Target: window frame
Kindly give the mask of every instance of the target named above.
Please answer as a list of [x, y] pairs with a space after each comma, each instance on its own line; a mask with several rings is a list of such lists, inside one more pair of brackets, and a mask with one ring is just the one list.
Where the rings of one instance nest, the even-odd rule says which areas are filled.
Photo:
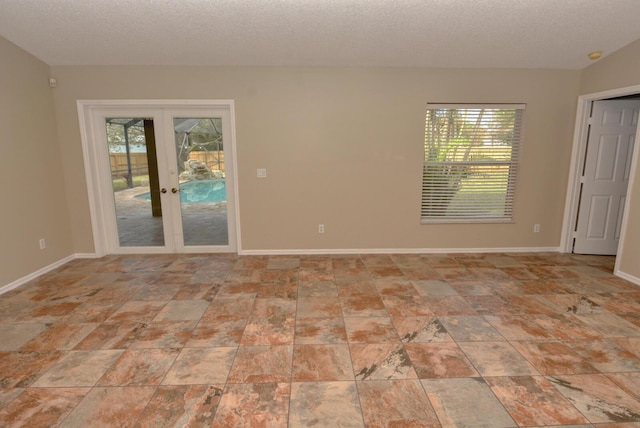
[[[519, 158], [522, 150], [525, 104], [521, 103], [489, 104], [427, 103], [425, 115], [425, 135], [423, 157], [420, 214], [421, 224], [462, 223], [512, 223], [515, 204], [516, 184], [518, 173]], [[471, 160], [464, 158], [462, 160], [448, 159], [434, 161], [429, 159], [429, 148], [438, 143], [434, 140], [429, 141], [429, 113], [436, 110], [447, 112], [452, 110], [481, 111], [491, 110], [514, 111], [513, 126], [508, 143], [510, 158], [502, 160]], [[458, 186], [456, 190], [447, 189], [442, 190], [443, 186], [455, 186], [450, 183], [442, 184], [448, 181], [449, 172], [428, 176], [428, 169], [450, 169], [458, 168], [462, 170], [475, 168], [477, 172], [472, 174], [490, 174], [489, 184], [476, 186], [488, 195], [492, 185], [500, 182], [500, 172], [494, 168], [509, 168], [506, 177], [506, 191], [504, 191], [504, 202], [499, 204], [479, 204], [466, 201], [456, 208], [461, 213], [467, 211], [466, 215], [447, 215], [451, 203], [462, 187]], [[458, 147], [469, 147], [467, 154], [473, 148], [481, 148], [476, 153], [480, 159], [491, 154], [493, 148], [500, 145], [489, 145], [483, 149], [481, 145], [471, 143], [466, 146], [462, 145]], [[473, 214], [474, 210], [488, 207], [492, 209], [502, 209], [502, 215], [487, 213], [483, 215]], [[477, 112], [479, 123], [496, 123], [492, 120], [484, 122], [484, 118]], [[480, 135], [483, 141], [495, 134], [488, 132]], [[464, 179], [458, 178], [458, 184]], [[486, 190], [480, 187], [486, 185]], [[428, 213], [431, 205], [431, 214]]]

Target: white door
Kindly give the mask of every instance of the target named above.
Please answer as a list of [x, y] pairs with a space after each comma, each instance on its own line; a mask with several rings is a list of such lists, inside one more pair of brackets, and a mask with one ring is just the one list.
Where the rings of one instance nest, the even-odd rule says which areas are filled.
[[196, 106], [185, 105], [167, 106], [148, 106], [112, 105], [107, 102], [85, 108], [87, 139], [85, 151], [93, 162], [88, 162], [96, 194], [92, 219], [97, 225], [97, 247], [101, 245], [105, 253], [225, 252], [237, 252], [235, 224], [236, 215], [235, 168], [232, 112], [230, 105]]
[[235, 218], [236, 196], [234, 190], [235, 177], [230, 110], [228, 109], [175, 108], [163, 110], [163, 122], [165, 128], [164, 135], [172, 135], [167, 140], [166, 148], [169, 161], [168, 169], [170, 190], [165, 194], [170, 200], [169, 206], [173, 211], [172, 216], [175, 220], [172, 229], [174, 234], [173, 241], [179, 251], [199, 252], [205, 250], [236, 251], [235, 234]]
[[616, 255], [618, 247], [628, 184], [640, 105], [639, 100], [604, 100], [593, 102], [588, 139], [581, 182], [581, 192], [576, 231], [574, 238], [574, 253], [583, 254]]

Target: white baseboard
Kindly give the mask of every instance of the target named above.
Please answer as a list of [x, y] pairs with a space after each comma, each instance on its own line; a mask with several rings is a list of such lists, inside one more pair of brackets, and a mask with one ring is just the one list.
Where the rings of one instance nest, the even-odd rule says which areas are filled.
[[633, 284], [638, 285], [640, 286], [640, 278], [634, 276], [623, 272], [618, 270], [614, 273], [614, 274], [619, 277], [633, 283]]
[[95, 253], [78, 253], [74, 254], [74, 259], [81, 259], [94, 258], [98, 258], [97, 254]]
[[0, 295], [14, 289], [47, 273], [75, 259], [82, 258], [95, 258], [97, 255], [90, 253], [80, 253], [76, 254], [73, 254], [40, 269], [8, 284], [4, 286], [0, 287]]
[[302, 249], [280, 250], [241, 250], [238, 255], [330, 255], [353, 254], [433, 254], [456, 253], [512, 253], [535, 252], [560, 252], [560, 247], [508, 247], [504, 248], [397, 248], [375, 249]]

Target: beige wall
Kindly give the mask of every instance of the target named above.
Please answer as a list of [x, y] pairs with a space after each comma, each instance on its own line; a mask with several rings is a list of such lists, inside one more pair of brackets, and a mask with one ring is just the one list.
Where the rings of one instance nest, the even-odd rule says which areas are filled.
[[[49, 67], [21, 49], [0, 37], [0, 184], [2, 188], [2, 199], [0, 213], [0, 287], [8, 284], [68, 256], [73, 253], [59, 145], [57, 134], [52, 92], [48, 85]], [[47, 249], [40, 250], [38, 244], [40, 238], [46, 239]]]
[[580, 91], [580, 95], [637, 85], [640, 83], [640, 40], [637, 40], [586, 68], [582, 72]]
[[[76, 108], [76, 99], [179, 99], [202, 98], [235, 99], [236, 112], [242, 239], [243, 250], [423, 248], [557, 247], [559, 243], [576, 100], [576, 95], [640, 85], [640, 40], [580, 71], [523, 70], [218, 68], [198, 67], [54, 67], [50, 67], [0, 37], [0, 129], [0, 178], [5, 196], [0, 216], [0, 287], [74, 253], [94, 252]], [[420, 172], [425, 102], [514, 102], [527, 104], [525, 138], [514, 223], [501, 225], [419, 225]], [[623, 272], [640, 278], [640, 222], [630, 220], [620, 263]], [[630, 219], [640, 218], [640, 173], [630, 187]], [[46, 84], [49, 74], [59, 78], [59, 88], [52, 90]], [[267, 167], [269, 179], [257, 180], [254, 169]], [[532, 223], [542, 223], [542, 233], [532, 234]], [[317, 223], [325, 223], [327, 234], [317, 235]], [[38, 250], [39, 238], [47, 239], [47, 250]]]
[[[340, 69], [165, 67], [52, 67], [59, 84], [54, 96], [64, 165], [75, 252], [92, 252], [93, 247], [76, 106], [76, 99], [235, 99], [242, 250], [405, 249], [535, 247], [555, 247], [559, 245], [580, 71], [517, 70], [397, 69]], [[427, 102], [527, 103], [525, 137], [515, 210], [514, 224], [438, 225], [420, 225], [419, 211], [425, 106]], [[260, 180], [255, 177], [256, 168], [268, 168], [268, 179]], [[533, 223], [542, 224], [542, 233], [533, 234]], [[318, 223], [326, 224], [326, 234], [317, 234]]]
[[[580, 93], [586, 94], [633, 86], [640, 85], [640, 40], [630, 44], [600, 61], [583, 70]], [[640, 171], [636, 168], [635, 180], [630, 185], [628, 199], [629, 209], [627, 219], [627, 228], [618, 262], [619, 270], [640, 279]]]

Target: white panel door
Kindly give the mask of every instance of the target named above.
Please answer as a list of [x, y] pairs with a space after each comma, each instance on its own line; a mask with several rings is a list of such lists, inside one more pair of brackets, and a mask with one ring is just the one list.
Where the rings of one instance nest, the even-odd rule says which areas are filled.
[[640, 105], [639, 100], [594, 101], [590, 121], [590, 128], [583, 170], [581, 195], [574, 244], [574, 253], [585, 254], [615, 255], [617, 251], [628, 184]]

